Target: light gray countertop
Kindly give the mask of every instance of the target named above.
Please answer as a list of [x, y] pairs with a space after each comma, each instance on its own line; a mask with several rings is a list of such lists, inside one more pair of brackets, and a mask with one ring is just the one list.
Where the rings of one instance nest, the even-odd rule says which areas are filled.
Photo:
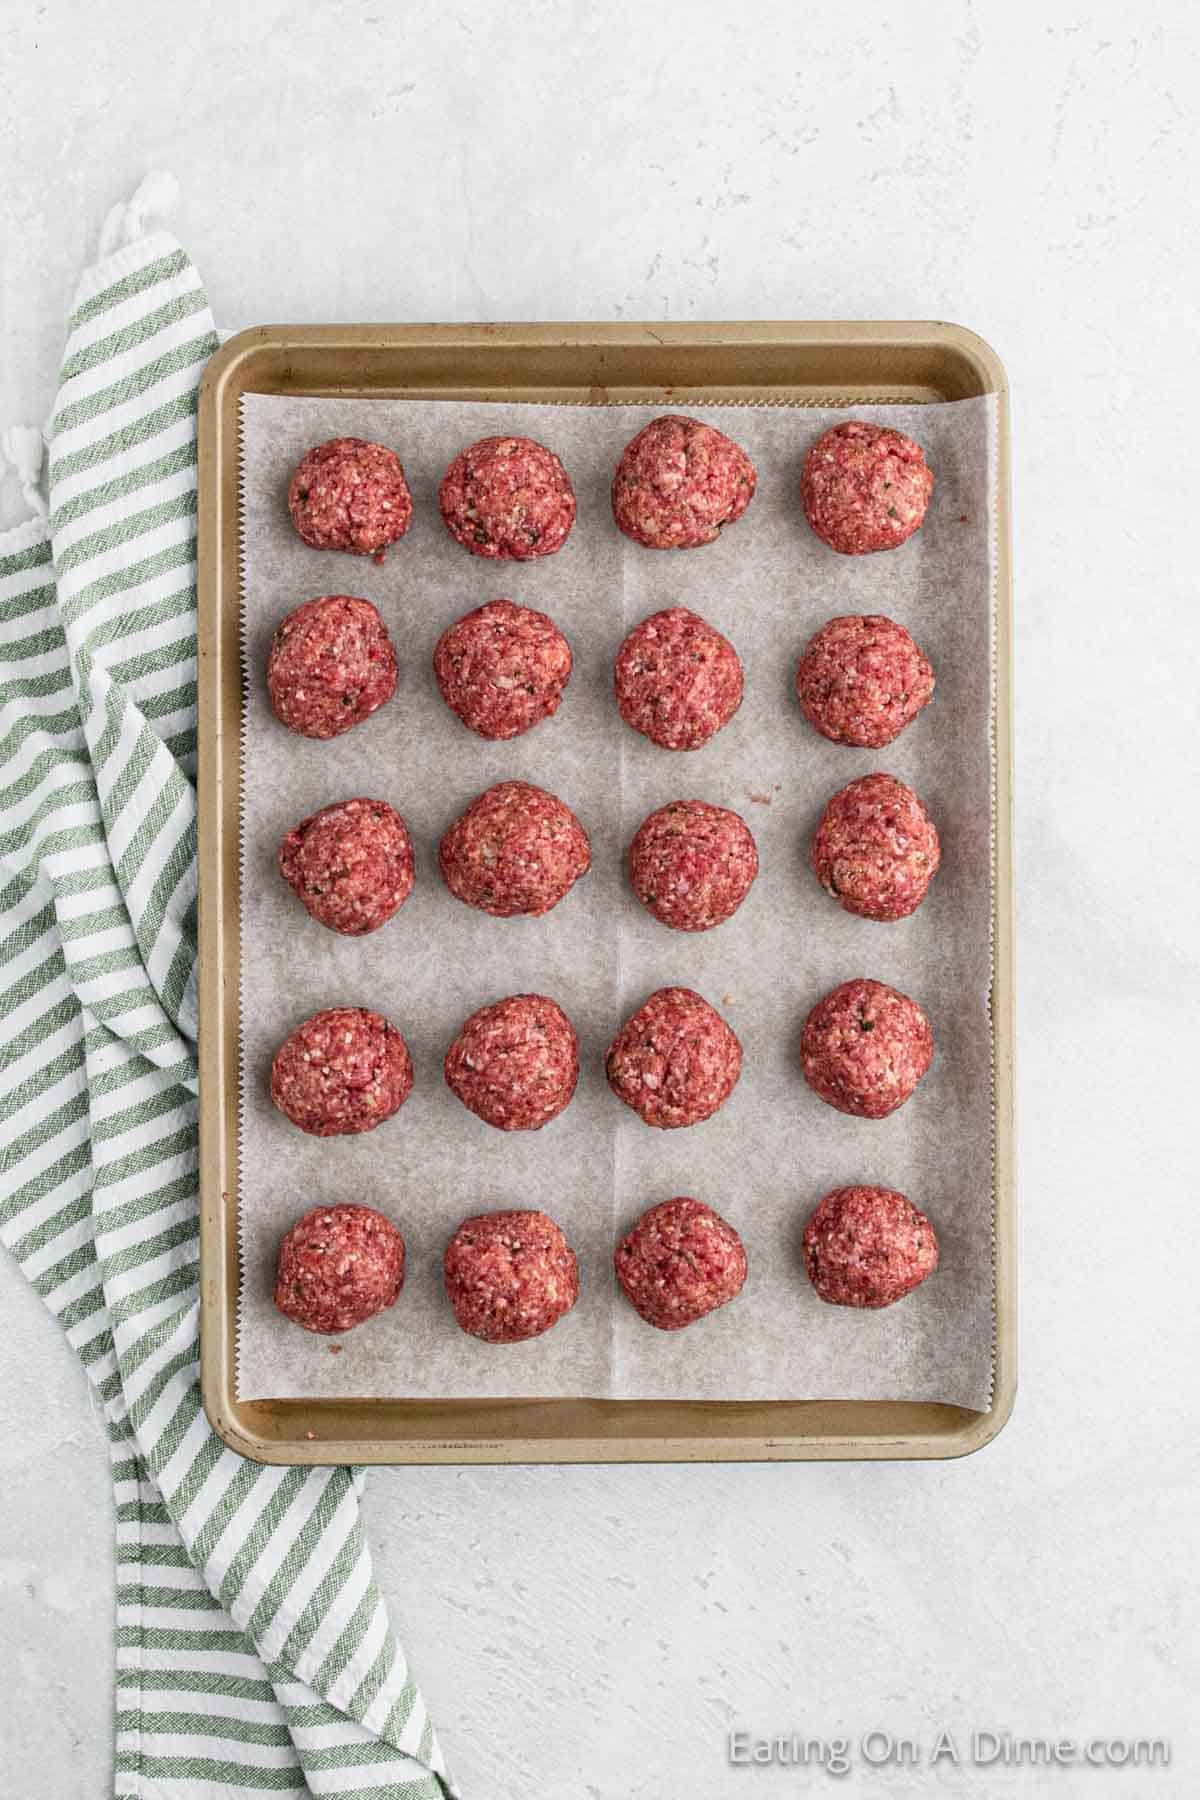
[[[940, 316], [974, 326], [1006, 361], [1014, 395], [1018, 739], [1020, 1173], [1023, 1209], [1021, 1388], [1014, 1422], [981, 1456], [952, 1465], [414, 1470], [372, 1476], [367, 1513], [384, 1590], [468, 1800], [782, 1800], [823, 1777], [726, 1766], [727, 1731], [857, 1738], [876, 1727], [932, 1743], [939, 1725], [1055, 1737], [1170, 1737], [1170, 1771], [852, 1768], [840, 1794], [1188, 1795], [1200, 1791], [1196, 1379], [1200, 1226], [1192, 1130], [1197, 1087], [1196, 615], [1199, 18], [1180, 0], [1136, 14], [1124, 5], [861, 4], [807, 19], [792, 3], [354, 4], [155, 7], [142, 0], [11, 9], [1, 25], [0, 427], [46, 415], [72, 287], [106, 209], [156, 166], [180, 178], [175, 228], [198, 262], [223, 325], [273, 320]], [[5, 1261], [0, 1349], [0, 1724], [6, 1791], [30, 1800], [96, 1800], [110, 1790], [112, 1524], [106, 1451], [81, 1373], [37, 1300]], [[3, 484], [1, 523], [16, 516], [16, 485]]]

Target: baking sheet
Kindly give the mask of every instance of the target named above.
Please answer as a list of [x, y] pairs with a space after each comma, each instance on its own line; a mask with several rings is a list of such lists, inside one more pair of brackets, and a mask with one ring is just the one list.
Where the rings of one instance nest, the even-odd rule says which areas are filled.
[[[607, 487], [622, 444], [662, 407], [568, 407], [247, 397], [242, 402], [246, 698], [243, 809], [240, 1397], [521, 1397], [926, 1399], [984, 1409], [990, 1394], [993, 1328], [990, 1031], [990, 655], [996, 426], [993, 400], [853, 410], [917, 435], [938, 477], [925, 528], [900, 552], [840, 559], [811, 536], [795, 498], [805, 448], [844, 411], [697, 407], [743, 442], [759, 468], [759, 493], [741, 522], [701, 552], [653, 554], [627, 542], [612, 526]], [[500, 778], [533, 779], [571, 803], [592, 835], [594, 871], [544, 920], [495, 920], [454, 902], [436, 874], [436, 840], [476, 792]], [[330, 590], [360, 593], [380, 606], [402, 659], [397, 697], [366, 725], [327, 745], [297, 738], [274, 721], [262, 678], [273, 627], [298, 602]], [[483, 1346], [456, 1330], [440, 1287], [440, 1252], [465, 1213], [505, 1205], [541, 1205], [560, 1221], [581, 1261], [581, 1301], [554, 1331], [525, 1345]], [[396, 1020], [415, 1055], [417, 1089], [396, 1120], [360, 1138], [309, 1140], [273, 1111], [265, 1083], [273, 1049], [307, 1013], [332, 1004], [372, 1005]], [[806, 865], [807, 840], [829, 794], [872, 768], [890, 769], [924, 796], [943, 836], [943, 867], [924, 906], [909, 920], [883, 926], [846, 915], [821, 892]], [[551, 612], [572, 641], [576, 672], [558, 716], [512, 744], [479, 741], [444, 708], [429, 668], [438, 633], [463, 612], [501, 594]], [[844, 611], [885, 611], [910, 626], [938, 670], [936, 699], [895, 745], [874, 753], [826, 744], [802, 720], [790, 685], [798, 652], [821, 621]], [[913, 1100], [886, 1121], [859, 1121], [834, 1113], [806, 1089], [795, 1057], [800, 1023], [819, 995], [853, 975], [872, 975], [914, 994], [931, 1014], [938, 1056]], [[407, 817], [417, 851], [418, 890], [391, 924], [367, 940], [341, 940], [310, 920], [274, 872], [282, 832], [320, 805], [361, 792], [389, 799]], [[489, 999], [534, 989], [563, 1004], [580, 1034], [583, 1072], [574, 1104], [540, 1134], [499, 1134], [469, 1115], [443, 1085], [440, 1060], [465, 1016]], [[652, 1132], [613, 1098], [603, 1078], [603, 1051], [618, 1025], [657, 985], [694, 986], [731, 1020], [747, 1052], [740, 1086], [715, 1119], [684, 1132]], [[746, 701], [733, 723], [700, 752], [671, 755], [623, 726], [611, 697], [611, 660], [625, 631], [648, 612], [675, 602], [692, 606], [733, 639], [746, 668]], [[336, 1342], [306, 1336], [275, 1314], [269, 1295], [278, 1237], [307, 1205], [364, 1199], [397, 1219], [409, 1244], [409, 1278], [397, 1308]], [[579, 522], [560, 554], [525, 566], [470, 559], [444, 532], [435, 500], [442, 469], [467, 441], [504, 429], [540, 437], [563, 455], [580, 499]], [[935, 1220], [943, 1247], [939, 1274], [898, 1307], [864, 1315], [822, 1305], [809, 1289], [798, 1254], [803, 1220], [831, 1186], [879, 1180], [907, 1191]], [[639, 907], [623, 879], [622, 852], [642, 816], [668, 799], [695, 796], [736, 808], [756, 832], [763, 872], [736, 918], [707, 935], [670, 934]], [[709, 1200], [740, 1229], [751, 1271], [739, 1301], [678, 1335], [648, 1328], [614, 1291], [611, 1247], [643, 1207], [679, 1192]], [[291, 468], [310, 444], [349, 432], [398, 447], [415, 497], [414, 527], [383, 564], [308, 550], [293, 534], [283, 501]]]

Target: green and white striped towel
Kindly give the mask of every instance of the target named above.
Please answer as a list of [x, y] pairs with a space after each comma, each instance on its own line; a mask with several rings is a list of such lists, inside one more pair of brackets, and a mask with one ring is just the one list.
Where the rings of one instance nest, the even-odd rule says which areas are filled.
[[197, 381], [218, 341], [200, 277], [175, 239], [144, 222], [170, 200], [173, 182], [154, 176], [106, 222], [99, 262], [81, 278], [48, 439], [49, 506], [39, 498], [40, 434], [10, 432], [5, 444], [39, 516], [0, 539], [0, 1238], [65, 1329], [101, 1400], [111, 1447], [117, 1518], [116, 1795], [161, 1800], [261, 1791], [421, 1800], [452, 1794], [431, 1723], [377, 1591], [359, 1517], [361, 1471], [264, 1469], [229, 1452], [206, 1424], [198, 1387], [195, 1005], [195, 420]]

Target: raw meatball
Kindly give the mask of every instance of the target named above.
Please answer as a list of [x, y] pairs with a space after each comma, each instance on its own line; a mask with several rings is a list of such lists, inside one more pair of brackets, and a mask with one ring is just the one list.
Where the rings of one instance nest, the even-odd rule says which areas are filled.
[[362, 935], [375, 931], [394, 915], [410, 894], [414, 884], [414, 857], [410, 836], [402, 817], [385, 801], [357, 798], [327, 806], [301, 822], [282, 839], [278, 855], [280, 873], [316, 921], [345, 935]]
[[364, 599], [342, 595], [322, 597], [306, 602], [287, 615], [276, 630], [269, 659], [267, 679], [270, 700], [277, 718], [289, 729], [311, 738], [330, 739], [364, 721], [393, 695], [397, 679], [397, 661], [388, 633], [376, 608]]
[[716, 540], [723, 526], [737, 520], [748, 506], [756, 487], [756, 471], [750, 459], [736, 442], [709, 424], [687, 417], [668, 415], [651, 421], [626, 446], [617, 468], [612, 489], [612, 507], [617, 526], [629, 537], [650, 549], [696, 548]]
[[910, 915], [921, 903], [940, 862], [939, 834], [917, 794], [888, 773], [874, 773], [850, 783], [830, 799], [811, 843], [811, 862], [820, 884], [850, 913], [878, 921], [894, 921]]
[[546, 614], [500, 598], [464, 615], [440, 637], [432, 659], [436, 679], [445, 702], [464, 724], [485, 739], [513, 739], [556, 712], [572, 671], [572, 654], [566, 638]]
[[271, 1094], [276, 1105], [300, 1130], [321, 1137], [368, 1131], [397, 1113], [413, 1088], [413, 1065], [401, 1032], [379, 1014], [363, 1008], [336, 1008], [317, 1012], [302, 1023], [285, 1041], [276, 1054], [271, 1069]]
[[662, 1330], [676, 1330], [687, 1326], [735, 1298], [743, 1286], [747, 1271], [746, 1253], [737, 1231], [710, 1207], [692, 1198], [680, 1197], [664, 1201], [645, 1212], [617, 1248], [614, 1260], [617, 1278], [631, 1304], [646, 1322]]
[[344, 1204], [309, 1211], [285, 1234], [279, 1249], [274, 1302], [280, 1312], [310, 1332], [333, 1335], [345, 1332], [393, 1305], [401, 1292], [405, 1273], [405, 1243], [400, 1233], [387, 1217], [365, 1205]]
[[692, 750], [704, 744], [730, 721], [742, 703], [743, 667], [732, 644], [698, 615], [680, 606], [652, 614], [629, 633], [618, 652], [615, 667], [615, 687], [619, 710], [626, 723], [658, 745], [671, 750]]
[[813, 1007], [803, 1027], [800, 1055], [804, 1078], [819, 1097], [841, 1112], [864, 1118], [881, 1119], [892, 1113], [910, 1097], [932, 1063], [933, 1039], [928, 1019], [915, 1001], [891, 987], [871, 979], [854, 979], [835, 988]]
[[849, 1307], [878, 1309], [895, 1303], [922, 1283], [939, 1266], [939, 1244], [932, 1223], [902, 1193], [880, 1186], [850, 1186], [826, 1193], [805, 1227], [802, 1243], [806, 1268], [816, 1293], [824, 1301]]
[[576, 497], [561, 460], [548, 448], [526, 437], [484, 437], [459, 454], [447, 469], [440, 487], [440, 511], [450, 533], [472, 554], [491, 559], [528, 560], [556, 553], [564, 544], [576, 517]]
[[935, 481], [919, 445], [900, 431], [858, 421], [845, 421], [823, 434], [809, 450], [802, 469], [801, 498], [806, 517], [815, 534], [833, 549], [844, 554], [860, 554], [896, 548], [913, 535], [923, 521]]
[[639, 899], [663, 924], [680, 931], [707, 931], [730, 917], [744, 900], [758, 873], [757, 848], [749, 828], [737, 813], [699, 800], [679, 800], [652, 812], [637, 830], [629, 851], [630, 880]]
[[696, 1124], [713, 1116], [733, 1091], [741, 1072], [742, 1047], [735, 1033], [708, 1002], [688, 988], [668, 987], [657, 990], [618, 1032], [606, 1055], [606, 1073], [612, 1091], [639, 1114], [646, 1124], [661, 1128], [678, 1128]]
[[587, 833], [571, 810], [557, 797], [527, 782], [511, 781], [495, 785], [479, 795], [441, 838], [438, 855], [443, 878], [456, 899], [499, 917], [545, 914], [562, 900], [577, 879], [588, 872], [592, 860]]
[[850, 615], [831, 619], [816, 633], [801, 656], [796, 677], [796, 690], [803, 713], [816, 730], [830, 741], [860, 747], [880, 748], [892, 742], [928, 703], [935, 687], [932, 667], [906, 629], [883, 615]]
[[563, 1111], [574, 1096], [579, 1070], [578, 1039], [569, 1019], [555, 1002], [539, 994], [519, 994], [481, 1008], [467, 1020], [444, 1060], [446, 1083], [469, 1110], [490, 1125], [502, 1130], [538, 1130]]
[[314, 548], [370, 555], [381, 564], [386, 548], [407, 533], [412, 517], [411, 496], [399, 458], [390, 448], [353, 437], [333, 439], [308, 451], [295, 470], [289, 486], [288, 505], [294, 526], [305, 543]]
[[460, 1328], [469, 1334], [490, 1343], [512, 1343], [536, 1337], [555, 1325], [575, 1304], [579, 1290], [577, 1260], [558, 1225], [541, 1211], [509, 1210], [474, 1216], [461, 1223], [444, 1255], [444, 1287]]

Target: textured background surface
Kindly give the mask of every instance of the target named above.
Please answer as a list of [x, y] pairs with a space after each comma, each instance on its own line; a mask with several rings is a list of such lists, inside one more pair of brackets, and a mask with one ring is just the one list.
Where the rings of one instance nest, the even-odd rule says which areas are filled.
[[[41, 417], [49, 405], [71, 288], [105, 210], [155, 165], [173, 169], [184, 189], [175, 225], [204, 272], [219, 320], [945, 316], [973, 325], [1005, 358], [1015, 397], [1019, 734], [1020, 1126], [1024, 1269], [1021, 1398], [1008, 1431], [978, 1458], [947, 1466], [413, 1471], [374, 1476], [367, 1507], [382, 1577], [468, 1800], [781, 1799], [807, 1786], [797, 1771], [726, 1769], [727, 1729], [857, 1735], [876, 1725], [931, 1741], [938, 1724], [1055, 1735], [1170, 1735], [1176, 1761], [1167, 1773], [863, 1770], [832, 1786], [848, 1794], [1192, 1795], [1200, 1788], [1195, 1273], [1200, 1257], [1191, 1132], [1198, 991], [1195, 834], [1195, 302], [1200, 19], [1180, 0], [1135, 15], [1124, 5], [861, 4], [829, 26], [786, 4], [415, 4], [154, 8], [145, 0], [10, 9], [1, 22], [0, 424]], [[110, 1789], [111, 1528], [105, 1450], [79, 1374], [38, 1302], [5, 1265], [0, 1363], [0, 1728], [7, 1789], [29, 1800], [97, 1800]]]

